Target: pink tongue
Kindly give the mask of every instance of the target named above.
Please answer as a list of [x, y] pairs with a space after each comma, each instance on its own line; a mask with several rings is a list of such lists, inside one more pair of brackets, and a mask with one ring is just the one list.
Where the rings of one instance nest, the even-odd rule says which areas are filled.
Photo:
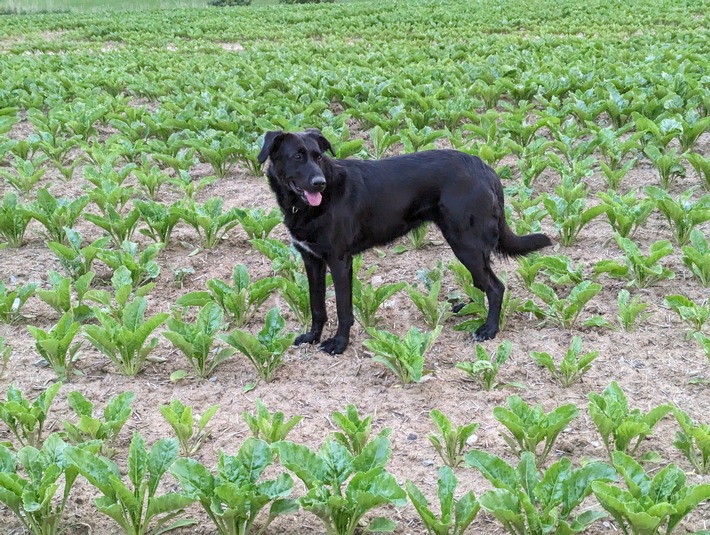
[[304, 191], [304, 192], [306, 199], [311, 206], [316, 206], [320, 205], [322, 200], [322, 196], [320, 192], [316, 192], [314, 193], [306, 191]]

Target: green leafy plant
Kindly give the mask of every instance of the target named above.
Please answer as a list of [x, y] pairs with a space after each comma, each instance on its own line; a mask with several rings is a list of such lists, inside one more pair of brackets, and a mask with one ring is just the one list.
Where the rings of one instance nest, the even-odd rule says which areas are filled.
[[216, 302], [227, 315], [230, 321], [237, 327], [242, 327], [250, 321], [259, 308], [278, 287], [280, 282], [276, 277], [268, 277], [251, 282], [248, 270], [242, 263], [234, 266], [232, 277], [232, 285], [218, 279], [212, 279], [207, 282], [208, 292], [202, 291], [188, 293], [177, 300], [177, 306], [203, 306], [212, 301]]
[[428, 332], [423, 332], [412, 326], [403, 338], [399, 336], [384, 330], [368, 328], [367, 332], [372, 338], [364, 340], [363, 345], [373, 353], [373, 360], [385, 366], [396, 375], [403, 384], [420, 381], [424, 372], [424, 355], [439, 335], [443, 327], [439, 326]]
[[126, 304], [117, 317], [95, 307], [94, 311], [100, 325], [85, 325], [84, 330], [85, 338], [97, 349], [109, 358], [121, 373], [130, 376], [135, 376], [142, 370], [148, 359], [149, 355], [158, 344], [157, 336], [148, 341], [149, 336], [170, 316], [166, 313], [159, 313], [146, 319], [147, 300], [141, 296], [137, 296]]
[[[37, 198], [34, 202], [24, 205], [21, 209], [28, 215], [39, 222], [45, 229], [45, 236], [48, 241], [54, 241], [66, 244], [66, 238], [65, 227], [72, 228], [83, 212], [89, 201], [89, 197], [84, 195], [72, 200], [65, 198], [56, 198], [45, 188], [40, 188], [37, 193]], [[89, 214], [86, 214], [85, 218], [89, 219]]]
[[[346, 413], [336, 411], [332, 413], [331, 418], [341, 431], [333, 432], [333, 439], [348, 450], [352, 455], [356, 456], [360, 454], [368, 443], [370, 438], [371, 430], [371, 415], [361, 419], [357, 409], [355, 405], [349, 404], [346, 408]], [[391, 430], [388, 427], [380, 431], [377, 436], [389, 436]]]
[[274, 463], [274, 453], [265, 441], [250, 437], [241, 446], [236, 456], [230, 456], [220, 451], [215, 475], [196, 460], [183, 458], [177, 459], [170, 469], [171, 474], [178, 480], [184, 492], [197, 499], [221, 535], [248, 535], [254, 532], [254, 524], [260, 512], [270, 503], [268, 516], [258, 533], [263, 533], [277, 516], [294, 513], [298, 510], [298, 505], [295, 501], [287, 498], [293, 488], [293, 480], [289, 474], [282, 473], [272, 480], [260, 480], [266, 469]]
[[20, 311], [28, 299], [34, 294], [38, 284], [36, 283], [29, 283], [24, 285], [20, 284], [16, 286], [14, 290], [8, 289], [4, 282], [0, 281], [0, 323], [4, 323], [9, 324], [20, 318]]
[[0, 377], [1, 379], [6, 369], [10, 359], [12, 355], [12, 347], [6, 343], [6, 338], [0, 336]]
[[438, 497], [440, 504], [441, 513], [439, 517], [430, 509], [428, 501], [424, 495], [411, 481], [407, 480], [405, 484], [406, 492], [430, 535], [462, 535], [478, 514], [480, 507], [473, 491], [469, 491], [457, 500], [455, 494], [458, 482], [450, 466], [444, 466], [439, 469], [438, 488]]
[[[514, 454], [519, 457], [525, 452], [533, 452], [537, 466], [542, 465], [549, 454], [558, 436], [580, 412], [574, 404], [560, 405], [549, 413], [545, 413], [539, 404], [534, 407], [530, 406], [518, 396], [514, 395], [507, 398], [508, 408], [499, 406], [494, 408], [493, 414], [496, 419], [507, 428], [508, 433], [503, 432], [502, 436]], [[543, 444], [542, 451], [538, 452], [539, 444]]]
[[478, 499], [481, 508], [494, 516], [503, 526], [506, 531], [513, 535], [571, 534], [584, 532], [593, 522], [606, 517], [605, 513], [593, 509], [578, 514], [574, 512], [591, 492], [595, 481], [614, 481], [617, 475], [612, 467], [602, 462], [592, 461], [575, 470], [570, 460], [564, 457], [550, 466], [541, 476], [535, 463], [535, 455], [531, 452], [523, 452], [516, 468], [496, 456], [482, 451], [474, 450], [467, 454], [465, 460], [467, 465], [477, 469], [495, 488], [485, 492]]
[[109, 250], [103, 249], [98, 251], [97, 257], [114, 271], [123, 266], [127, 268], [131, 275], [132, 285], [134, 289], [139, 288], [158, 278], [160, 273], [160, 266], [154, 259], [163, 248], [163, 244], [150, 244], [144, 249], [140, 251], [137, 242], [124, 241], [119, 250]]
[[[82, 322], [90, 318], [92, 313], [88, 305], [84, 304], [84, 298], [89, 289], [94, 277], [94, 273], [90, 272], [78, 278], [73, 285], [71, 277], [62, 277], [58, 272], [51, 270], [48, 274], [49, 281], [52, 286], [52, 290], [36, 290], [37, 296], [46, 303], [58, 313], [62, 315], [70, 312], [75, 321]], [[76, 294], [76, 303], [72, 298], [72, 289]]]
[[111, 241], [116, 247], [120, 248], [125, 241], [130, 241], [138, 225], [140, 218], [140, 211], [135, 207], [123, 215], [110, 205], [106, 205], [105, 215], [91, 214], [85, 214], [85, 219], [105, 231]]
[[710, 497], [710, 484], [686, 485], [686, 477], [682, 470], [673, 463], [661, 469], [652, 479], [646, 472], [641, 465], [625, 453], [617, 451], [612, 454], [613, 464], [626, 483], [627, 490], [603, 481], [592, 482], [592, 489], [598, 502], [611, 514], [625, 534], [641, 535], [645, 534], [654, 535], [663, 532], [670, 535], [682, 519], [703, 501]]
[[682, 158], [678, 153], [677, 148], [665, 149], [663, 151], [654, 145], [649, 145], [644, 149], [644, 153], [656, 169], [659, 176], [661, 189], [667, 190], [678, 179], [686, 176], [686, 168], [681, 164]]
[[11, 384], [8, 388], [5, 401], [0, 403], [0, 418], [8, 427], [21, 446], [41, 447], [42, 441], [42, 432], [51, 404], [62, 385], [61, 381], [48, 386], [32, 404], [15, 385]]
[[270, 232], [283, 220], [283, 216], [281, 212], [278, 208], [273, 208], [268, 212], [264, 208], [257, 208], [245, 209], [236, 209], [237, 218], [250, 239], [263, 239], [267, 238]]
[[673, 413], [680, 427], [676, 432], [674, 446], [683, 453], [698, 474], [706, 474], [710, 472], [710, 426], [705, 423], [695, 423], [687, 413], [678, 407], [673, 407]]
[[655, 206], [654, 201], [649, 198], [639, 199], [634, 190], [622, 195], [614, 191], [609, 192], [599, 192], [597, 195], [603, 202], [605, 209], [605, 213], [613, 231], [626, 238], [632, 238], [636, 232], [646, 221], [652, 212]]
[[104, 457], [99, 457], [76, 447], [67, 447], [64, 452], [65, 458], [103, 495], [94, 500], [95, 508], [101, 513], [113, 519], [127, 535], [158, 535], [178, 528], [197, 524], [195, 520], [178, 518], [184, 513], [184, 509], [196, 499], [184, 493], [170, 492], [161, 495], [157, 494], [158, 487], [165, 474], [178, 457], [178, 443], [176, 439], [160, 439], [147, 451], [141, 433], [135, 432], [128, 451], [127, 472], [130, 485], [123, 481], [120, 476], [121, 472], [116, 464]]
[[198, 235], [202, 247], [208, 249], [216, 247], [223, 238], [235, 227], [239, 224], [237, 208], [233, 208], [223, 213], [223, 199], [219, 197], [213, 197], [200, 204], [193, 201], [186, 202], [183, 207], [177, 209], [180, 216], [186, 223], [194, 228]]
[[134, 170], [134, 174], [139, 184], [147, 193], [150, 199], [156, 199], [161, 187], [169, 180], [170, 176], [159, 168], [157, 165], [151, 165], [147, 162], [144, 162], [142, 166]]
[[35, 346], [38, 352], [54, 371], [57, 375], [58, 380], [65, 381], [73, 374], [76, 355], [83, 342], [73, 342], [80, 329], [80, 323], [75, 320], [72, 312], [66, 312], [60, 319], [58, 323], [48, 331], [32, 326], [27, 327], [35, 342]]
[[365, 329], [374, 328], [379, 322], [380, 318], [377, 317], [377, 311], [382, 305], [396, 293], [406, 286], [406, 282], [390, 283], [383, 283], [376, 287], [371, 283], [363, 283], [362, 280], [369, 279], [378, 266], [372, 265], [362, 273], [360, 273], [363, 263], [362, 255], [359, 255], [353, 259], [353, 273], [352, 298], [355, 318]]
[[444, 323], [453, 315], [450, 302], [446, 300], [440, 302], [439, 297], [442, 283], [441, 276], [440, 270], [437, 280], [430, 281], [429, 285], [425, 284], [427, 293], [421, 292], [411, 285], [406, 287], [407, 293], [412, 301], [422, 314], [426, 325], [429, 329], [434, 329]]
[[83, 239], [80, 233], [76, 230], [65, 227], [64, 230], [66, 237], [66, 244], [61, 242], [47, 242], [47, 246], [55, 255], [58, 259], [61, 266], [75, 283], [80, 278], [91, 272], [93, 262], [96, 258], [99, 252], [106, 246], [109, 241], [109, 237], [103, 237], [98, 239], [86, 246], [82, 247]]
[[131, 406], [135, 398], [135, 394], [130, 391], [123, 392], [109, 399], [103, 411], [103, 421], [98, 417], [94, 415], [94, 404], [77, 390], [70, 392], [67, 398], [68, 404], [78, 417], [78, 421], [74, 422], [67, 420], [62, 421], [67, 439], [74, 444], [78, 444], [92, 441], [99, 442], [101, 454], [110, 458], [116, 454], [115, 442], [121, 430], [130, 416], [132, 410]]
[[710, 287], [710, 246], [703, 232], [698, 229], [693, 229], [690, 234], [690, 244], [682, 247], [682, 261], [691, 272], [701, 283], [705, 287]]
[[437, 409], [433, 409], [429, 415], [432, 420], [438, 428], [439, 434], [430, 433], [427, 437], [443, 461], [446, 466], [454, 468], [460, 465], [463, 461], [463, 454], [469, 440], [474, 434], [479, 427], [479, 423], [471, 423], [454, 427], [448, 417], [443, 413]]
[[212, 166], [213, 171], [218, 178], [224, 177], [231, 167], [236, 163], [238, 154], [239, 140], [234, 133], [221, 133], [211, 129], [202, 134], [196, 139], [189, 139], [184, 142], [185, 146], [195, 149], [201, 161], [205, 162]]
[[[56, 535], [62, 532], [62, 518], [74, 483], [78, 475], [77, 469], [65, 460], [64, 452], [68, 445], [55, 432], [46, 438], [40, 448], [29, 445], [23, 447], [16, 454], [0, 443], [0, 500], [20, 521], [24, 529], [35, 535]], [[56, 500], [57, 492], [61, 489], [60, 499]], [[23, 468], [20, 472], [18, 465]]]
[[705, 195], [696, 201], [692, 201], [693, 189], [689, 189], [682, 193], [677, 199], [673, 199], [665, 190], [652, 186], [647, 186], [646, 191], [654, 201], [659, 210], [666, 218], [671, 228], [676, 244], [682, 246], [688, 243], [692, 230], [699, 225], [710, 220], [710, 193]]
[[[651, 434], [656, 424], [672, 409], [670, 405], [664, 404], [658, 406], [643, 414], [640, 409], [630, 410], [626, 396], [623, 391], [616, 382], [612, 382], [601, 394], [592, 392], [588, 394], [589, 401], [588, 410], [591, 418], [600, 435], [608, 453], [611, 459], [613, 451], [629, 452], [631, 455], [635, 455], [642, 441]], [[636, 442], [632, 444], [635, 438]]]
[[[586, 208], [586, 195], [577, 197], [578, 193], [572, 194], [563, 191], [561, 195], [547, 195], [543, 197], [543, 205], [554, 222], [562, 245], [569, 246], [576, 241], [577, 237], [582, 229], [591, 221], [606, 211], [605, 205], [601, 204], [596, 205], [590, 208]], [[571, 195], [571, 199], [567, 197]]]
[[[385, 468], [391, 454], [391, 443], [386, 436], [378, 436], [355, 457], [345, 447], [329, 438], [317, 453], [302, 445], [287, 441], [278, 442], [273, 445], [283, 466], [294, 473], [305, 485], [307, 493], [298, 499], [299, 506], [320, 518], [328, 535], [353, 535], [367, 512], [388, 503], [402, 508], [406, 503], [406, 493], [397, 483], [395, 479]], [[392, 532], [397, 525], [387, 518], [377, 517], [360, 527], [365, 532]]]
[[7, 183], [18, 191], [22, 195], [26, 195], [31, 192], [35, 185], [39, 182], [46, 172], [47, 168], [42, 165], [47, 159], [45, 156], [40, 156], [33, 159], [25, 159], [17, 156], [10, 162], [12, 170], [0, 169], [0, 177], [3, 177]]
[[477, 344], [475, 350], [476, 354], [474, 360], [470, 361], [458, 362], [455, 367], [462, 370], [473, 380], [478, 383], [484, 390], [489, 390], [511, 386], [523, 388], [522, 384], [514, 382], [508, 383], [501, 383], [497, 382], [497, 375], [502, 365], [509, 359], [512, 349], [511, 341], [505, 340], [500, 343], [495, 352], [491, 355], [481, 344]]
[[706, 190], [710, 190], [710, 158], [698, 153], [690, 153], [685, 155], [686, 158], [695, 170], [701, 179], [701, 183]]
[[234, 354], [235, 350], [231, 348], [212, 348], [217, 334], [223, 327], [223, 312], [216, 302], [208, 302], [199, 310], [195, 323], [188, 323], [176, 317], [167, 318], [166, 324], [169, 330], [162, 333], [178, 349], [185, 355], [195, 375], [201, 379], [207, 379], [217, 366], [228, 359]]
[[208, 408], [198, 420], [196, 430], [194, 427], [195, 423], [193, 415], [192, 407], [186, 406], [177, 399], [172, 399], [169, 405], [161, 405], [159, 410], [170, 425], [175, 433], [180, 446], [181, 454], [186, 457], [193, 455], [199, 450], [205, 440], [209, 435], [209, 430], [205, 428], [219, 408], [219, 405], [214, 405]]
[[266, 315], [264, 328], [255, 336], [247, 332], [237, 329], [228, 335], [220, 336], [224, 341], [246, 356], [255, 368], [260, 378], [266, 382], [270, 382], [279, 366], [283, 363], [283, 356], [287, 349], [292, 345], [296, 334], [283, 334], [285, 327], [285, 322], [280, 313], [280, 307], [273, 307]]
[[2, 204], [0, 204], [0, 234], [10, 247], [15, 248], [21, 247], [27, 227], [32, 217], [28, 211], [27, 206], [19, 203], [16, 194], [10, 191], [6, 191], [3, 195]]
[[311, 321], [311, 315], [309, 285], [307, 278], [303, 273], [295, 272], [291, 274], [291, 279], [279, 276], [275, 277], [278, 282], [278, 289], [279, 293], [288, 306], [303, 330], [306, 330]]
[[398, 134], [385, 130], [379, 125], [375, 125], [369, 132], [370, 139], [373, 145], [374, 153], [373, 155], [377, 160], [383, 157], [388, 149], [389, 149], [400, 140], [400, 136]]
[[256, 239], [250, 240], [250, 244], [272, 261], [272, 269], [274, 273], [294, 282], [297, 282], [295, 274], [300, 272], [300, 258], [296, 253], [295, 249], [286, 245], [278, 240], [272, 238]]
[[269, 444], [284, 440], [290, 431], [301, 421], [303, 417], [298, 415], [286, 420], [283, 412], [279, 411], [271, 414], [266, 406], [258, 397], [255, 401], [256, 410], [256, 414], [251, 414], [245, 411], [242, 415], [254, 438], [260, 439], [265, 441]]
[[180, 212], [181, 202], [176, 202], [169, 206], [151, 200], [145, 201], [136, 198], [133, 203], [138, 210], [142, 219], [146, 224], [148, 228], [144, 228], [138, 229], [140, 233], [165, 246], [169, 244], [173, 229], [180, 220]]
[[591, 369], [592, 362], [598, 357], [600, 351], [591, 351], [582, 355], [582, 339], [578, 336], [574, 336], [571, 344], [564, 357], [558, 367], [555, 363], [554, 360], [550, 354], [545, 352], [531, 352], [530, 354], [533, 360], [540, 366], [549, 370], [554, 378], [562, 387], [567, 388], [576, 382], [581, 381], [582, 377]]
[[585, 280], [574, 286], [566, 297], [560, 297], [552, 287], [541, 283], [532, 283], [529, 290], [543, 303], [544, 307], [538, 306], [533, 300], [528, 300], [524, 306], [525, 310], [531, 312], [544, 321], [549, 321], [566, 329], [573, 327], [578, 321], [580, 316], [588, 302], [596, 296], [602, 289], [601, 284]]
[[710, 318], [710, 306], [708, 303], [702, 304], [698, 304], [687, 297], [682, 295], [669, 295], [664, 298], [665, 305], [678, 314], [681, 320], [691, 328], [688, 334], [688, 339], [692, 336], [694, 332], [698, 332], [702, 331], [704, 326]]
[[[134, 290], [132, 276], [129, 270], [126, 266], [120, 266], [114, 272], [111, 279], [113, 293], [102, 289], [93, 289], [86, 292], [85, 299], [102, 305], [101, 311], [111, 314], [116, 319], [120, 319], [128, 303], [131, 296], [142, 297], [146, 296], [154, 287], [156, 283], [148, 283]], [[95, 307], [92, 307], [92, 314], [95, 314]]]
[[607, 273], [611, 276], [618, 278], [627, 278], [630, 283], [640, 288], [644, 288], [660, 281], [675, 278], [674, 272], [658, 263], [661, 259], [673, 253], [673, 248], [669, 240], [659, 240], [650, 245], [648, 256], [644, 255], [636, 244], [628, 238], [615, 234], [615, 240], [625, 255], [623, 261], [609, 260], [598, 261], [594, 267], [595, 274]]
[[394, 254], [400, 254], [410, 250], [422, 250], [428, 242], [426, 238], [430, 225], [425, 223], [411, 230], [406, 234], [407, 244], [402, 244], [396, 245], [393, 249]]
[[626, 289], [622, 289], [618, 294], [617, 303], [618, 311], [617, 320], [622, 329], [628, 332], [634, 329], [636, 325], [648, 319], [653, 314], [650, 312], [644, 312], [647, 308], [649, 304], [640, 302], [640, 296], [635, 296], [631, 301], [630, 294]]

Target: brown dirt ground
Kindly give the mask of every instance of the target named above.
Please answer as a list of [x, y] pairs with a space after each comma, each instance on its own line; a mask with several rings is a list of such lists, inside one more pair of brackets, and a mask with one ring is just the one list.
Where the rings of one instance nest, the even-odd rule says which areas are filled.
[[[700, 287], [682, 264], [678, 247], [666, 264], [676, 272], [676, 279], [637, 292], [648, 304], [653, 316], [632, 333], [590, 329], [565, 330], [521, 314], [513, 316], [497, 340], [483, 344], [493, 351], [504, 337], [513, 343], [513, 355], [500, 372], [501, 382], [523, 382], [526, 389], [483, 391], [455, 368], [455, 363], [472, 358], [475, 346], [469, 335], [454, 331], [450, 320], [425, 360], [434, 374], [421, 383], [403, 387], [388, 371], [373, 361], [363, 347], [364, 331], [356, 324], [348, 351], [334, 358], [313, 347], [292, 348], [274, 380], [245, 393], [245, 386], [256, 381], [256, 374], [244, 357], [236, 356], [219, 367], [209, 381], [183, 380], [173, 384], [169, 374], [186, 366], [184, 359], [162, 336], [155, 355], [166, 359], [162, 364], [151, 364], [135, 378], [123, 377], [88, 342], [82, 347], [78, 369], [83, 373], [61, 389], [48, 419], [47, 433], [61, 430], [61, 421], [72, 416], [65, 397], [73, 388], [82, 391], [101, 411], [110, 397], [128, 389], [136, 392], [133, 414], [119, 437], [117, 463], [123, 467], [132, 432], [141, 431], [148, 445], [172, 432], [158, 410], [174, 396], [200, 414], [214, 403], [221, 405], [211, 425], [211, 436], [195, 457], [205, 465], [214, 467], [219, 449], [233, 455], [250, 433], [240, 414], [253, 409], [255, 398], [261, 398], [271, 410], [305, 416], [288, 438], [316, 449], [334, 427], [329, 415], [353, 402], [362, 414], [373, 414], [373, 431], [390, 427], [393, 450], [389, 468], [401, 484], [409, 478], [430, 498], [435, 497], [439, 460], [426, 435], [435, 429], [427, 413], [437, 407], [457, 423], [479, 422], [475, 446], [514, 462], [500, 434], [501, 427], [491, 414], [512, 392], [549, 410], [569, 401], [580, 407], [580, 415], [559, 438], [548, 464], [564, 454], [576, 462], [605, 456], [605, 452], [586, 410], [588, 392], [600, 392], [615, 379], [627, 393], [631, 406], [647, 410], [663, 402], [677, 403], [697, 420], [706, 421], [710, 408], [708, 386], [688, 384], [692, 376], [708, 376], [708, 361], [695, 342], [686, 340], [685, 329], [674, 313], [663, 306], [663, 296], [679, 292], [699, 301], [707, 298], [707, 290]], [[254, 279], [270, 275], [270, 262], [250, 248], [244, 230], [238, 227], [214, 250], [191, 254], [197, 245], [195, 231], [180, 223], [169, 248], [160, 254], [161, 275], [150, 299], [149, 314], [168, 311], [177, 298], [188, 291], [201, 290], [209, 278], [229, 279], [235, 263], [245, 263]], [[38, 298], [32, 298], [23, 310], [25, 318], [12, 325], [0, 325], [0, 332], [15, 349], [7, 371], [0, 380], [0, 393], [13, 381], [33, 399], [55, 379], [52, 370], [41, 365], [26, 325], [52, 328], [58, 316]], [[37, 281], [46, 287], [48, 270], [61, 268], [44, 244], [37, 223], [33, 221], [21, 249], [0, 251], [0, 279], [21, 282]], [[529, 351], [547, 351], [559, 361], [574, 335], [582, 335], [585, 351], [598, 350], [600, 355], [583, 381], [564, 390], [530, 359]], [[365, 262], [376, 263], [383, 282], [415, 281], [416, 271], [454, 258], [445, 243], [398, 255], [386, 246], [384, 258], [368, 251]], [[198, 198], [223, 197], [226, 206], [276, 206], [265, 180], [236, 167], [227, 177], [204, 190]], [[105, 534], [118, 532], [114, 523], [95, 513], [91, 504], [94, 490], [80, 479], [73, 492], [64, 518], [70, 534]], [[601, 217], [587, 227], [573, 246], [555, 249], [590, 268], [597, 260], [620, 256], [605, 222]], [[688, 471], [689, 483], [710, 482], [710, 476], [697, 477], [672, 444], [677, 423], [667, 416], [641, 449], [657, 451], [665, 462], [675, 462]], [[424, 327], [421, 317], [404, 292], [396, 294], [381, 311], [383, 328], [402, 334], [412, 325]], [[616, 297], [624, 282], [602, 277], [603, 291], [593, 300], [581, 320], [598, 313], [613, 322], [616, 312]], [[324, 533], [320, 520], [304, 511], [273, 523], [268, 533]], [[656, 239], [671, 237], [667, 223], [655, 212], [635, 237], [644, 250]], [[399, 521], [398, 534], [426, 533], [412, 505], [400, 510], [378, 511]], [[458, 467], [459, 495], [472, 488], [478, 496], [490, 486], [476, 470]], [[516, 273], [516, 261], [496, 261], [495, 271], [508, 273], [508, 288], [516, 297], [530, 297]], [[678, 533], [709, 529], [710, 505], [704, 504], [687, 517]], [[66, 185], [50, 170], [42, 183], [52, 183], [54, 195], [76, 196], [82, 192], [82, 179]], [[642, 166], [631, 173], [623, 185], [634, 188], [658, 181], [650, 167]], [[500, 525], [490, 516], [480, 512], [469, 533], [502, 533]], [[284, 303], [274, 296], [261, 308], [250, 328], [255, 333], [269, 307], [280, 303], [291, 328], [299, 328]], [[200, 523], [179, 533], [217, 533], [198, 506], [188, 510]], [[0, 510], [0, 532], [21, 533], [13, 517]], [[182, 288], [175, 287], [172, 269], [193, 267]], [[587, 532], [591, 534], [619, 532], [611, 522], [598, 522]], [[693, 170], [673, 187], [676, 193], [698, 183]], [[545, 173], [537, 184], [540, 191], [551, 191], [557, 176]], [[100, 230], [84, 221], [77, 226], [88, 239], [98, 238]], [[596, 175], [588, 182], [593, 192], [603, 190], [602, 178]], [[159, 198], [169, 202], [178, 198], [165, 187]], [[332, 319], [327, 328], [334, 330], [334, 299], [327, 302]], [[192, 170], [195, 177], [210, 174], [203, 164]], [[286, 229], [279, 225], [272, 235], [287, 240]], [[455, 289], [452, 276], [446, 273], [444, 289]], [[98, 276], [107, 278], [111, 275], [97, 262]], [[5, 427], [1, 427], [0, 441], [11, 439]], [[166, 476], [166, 488], [177, 488], [177, 482]], [[442, 240], [437, 230], [430, 230], [429, 239]], [[543, 230], [555, 235], [548, 219]], [[708, 135], [700, 143], [707, 154]], [[135, 239], [149, 243], [137, 233]], [[18, 133], [28, 125], [18, 124]]]

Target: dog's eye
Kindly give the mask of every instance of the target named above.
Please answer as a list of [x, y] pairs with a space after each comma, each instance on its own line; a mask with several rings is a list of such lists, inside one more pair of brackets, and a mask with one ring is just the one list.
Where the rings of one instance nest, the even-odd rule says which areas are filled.
[[318, 161], [322, 161], [323, 157], [322, 158], [322, 154], [318, 154], [316, 157], [317, 162]]
[[298, 160], [302, 159], [302, 155], [301, 153], [297, 153], [294, 155], [294, 159]]

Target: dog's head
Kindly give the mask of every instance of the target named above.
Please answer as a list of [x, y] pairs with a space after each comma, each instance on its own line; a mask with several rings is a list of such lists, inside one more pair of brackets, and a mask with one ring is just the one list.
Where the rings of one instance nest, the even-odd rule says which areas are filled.
[[324, 162], [323, 156], [326, 151], [335, 154], [331, 144], [318, 129], [308, 129], [301, 133], [286, 133], [282, 131], [270, 131], [265, 134], [264, 143], [258, 158], [259, 163], [264, 163], [267, 159], [271, 159], [271, 173], [285, 186], [289, 188], [305, 202], [311, 206], [319, 206], [322, 200], [322, 193], [325, 189], [327, 184], [323, 166]]

